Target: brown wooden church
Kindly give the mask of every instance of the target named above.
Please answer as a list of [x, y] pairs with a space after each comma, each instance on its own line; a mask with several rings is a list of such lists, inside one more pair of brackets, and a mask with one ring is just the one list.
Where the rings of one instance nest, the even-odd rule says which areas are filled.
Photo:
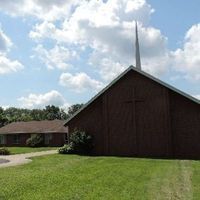
[[76, 128], [86, 131], [94, 137], [94, 145], [93, 154], [98, 155], [134, 156], [143, 157], [155, 157], [178, 158], [187, 158], [200, 159], [200, 101], [176, 89], [146, 73], [132, 66], [123, 73], [85, 105], [82, 109], [66, 122], [69, 130], [69, 135]]
[[69, 132], [69, 136], [73, 132], [75, 128], [83, 130], [94, 136], [94, 144], [93, 155], [99, 155], [132, 156], [141, 157], [177, 158], [196, 159], [200, 159], [200, 101], [155, 78], [141, 70], [138, 36], [137, 31], [137, 23], [136, 26], [136, 68], [131, 66], [110, 84], [92, 99], [79, 111], [66, 122]]

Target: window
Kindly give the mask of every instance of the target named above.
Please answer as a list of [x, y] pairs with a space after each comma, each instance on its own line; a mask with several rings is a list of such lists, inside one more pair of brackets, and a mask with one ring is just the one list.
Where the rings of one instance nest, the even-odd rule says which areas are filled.
[[4, 135], [0, 135], [0, 144], [2, 145], [6, 144], [6, 136]]
[[50, 144], [50, 140], [52, 140], [52, 134], [51, 133], [47, 133], [46, 135], [45, 133], [45, 145], [46, 145]]
[[20, 142], [20, 135], [16, 134], [17, 135], [13, 135], [13, 143], [15, 144], [19, 144]]

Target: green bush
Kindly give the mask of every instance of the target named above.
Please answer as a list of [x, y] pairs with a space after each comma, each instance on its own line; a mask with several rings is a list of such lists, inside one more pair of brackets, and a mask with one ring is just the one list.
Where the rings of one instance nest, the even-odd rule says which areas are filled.
[[58, 151], [59, 154], [72, 154], [73, 152], [73, 148], [71, 142], [70, 144], [66, 144], [62, 147], [59, 148]]
[[43, 146], [43, 140], [44, 142], [42, 135], [40, 134], [35, 134], [33, 135], [29, 138], [28, 138], [26, 142], [27, 146], [32, 147], [39, 147]]
[[1, 148], [0, 149], [0, 155], [10, 155], [10, 152], [7, 148], [3, 147]]
[[73, 153], [82, 154], [89, 154], [93, 146], [92, 143], [92, 137], [85, 132], [86, 131], [75, 130], [70, 136], [70, 143], [67, 145], [65, 145], [59, 149], [59, 153], [64, 154], [69, 154]]
[[71, 144], [72, 142], [74, 152], [80, 154], [87, 154], [91, 151], [92, 147], [92, 137], [89, 135], [85, 133], [87, 132], [83, 131], [76, 130], [71, 134], [70, 139]]

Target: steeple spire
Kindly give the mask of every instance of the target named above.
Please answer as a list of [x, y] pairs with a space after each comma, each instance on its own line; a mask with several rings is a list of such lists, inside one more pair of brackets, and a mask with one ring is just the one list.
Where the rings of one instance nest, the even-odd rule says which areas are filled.
[[138, 35], [137, 20], [135, 23], [135, 46], [136, 50], [135, 48], [135, 53], [136, 67], [137, 69], [141, 70], [141, 64], [140, 55], [139, 42]]

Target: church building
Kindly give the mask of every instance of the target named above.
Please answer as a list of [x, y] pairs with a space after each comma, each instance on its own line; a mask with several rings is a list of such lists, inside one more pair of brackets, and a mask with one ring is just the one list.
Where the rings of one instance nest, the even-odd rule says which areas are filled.
[[131, 66], [92, 99], [81, 109], [66, 122], [65, 126], [68, 127], [69, 135], [76, 129], [83, 130], [94, 137], [94, 142], [93, 155], [124, 156], [147, 157], [168, 158], [200, 159], [200, 101], [185, 93], [169, 85], [141, 70], [137, 29], [136, 25], [136, 67]]

